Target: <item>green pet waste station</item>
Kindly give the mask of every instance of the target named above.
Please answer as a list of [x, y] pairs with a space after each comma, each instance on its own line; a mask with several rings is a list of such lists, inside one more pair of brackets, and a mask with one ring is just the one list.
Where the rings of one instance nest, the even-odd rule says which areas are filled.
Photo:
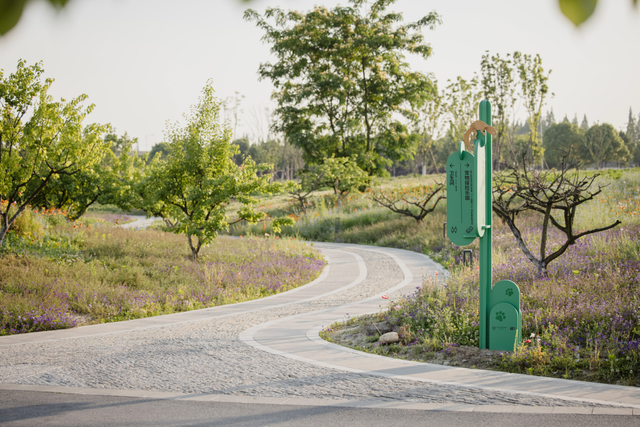
[[[496, 134], [491, 118], [491, 104], [485, 100], [479, 105], [479, 121], [474, 122], [465, 134], [465, 141], [460, 143], [459, 150], [449, 156], [446, 167], [447, 181], [447, 236], [455, 245], [462, 246], [470, 245], [479, 237], [479, 349], [514, 351], [522, 339], [521, 328], [520, 292], [518, 286], [510, 280], [503, 280], [493, 285], [492, 272], [492, 138]], [[471, 154], [470, 137], [473, 141], [474, 149]]]

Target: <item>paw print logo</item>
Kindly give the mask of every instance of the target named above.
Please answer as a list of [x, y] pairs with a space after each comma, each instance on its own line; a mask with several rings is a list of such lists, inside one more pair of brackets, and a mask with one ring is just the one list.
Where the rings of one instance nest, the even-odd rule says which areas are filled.
[[496, 320], [498, 320], [500, 322], [504, 321], [506, 317], [506, 314], [502, 311], [498, 311], [496, 314]]
[[510, 297], [514, 294], [514, 292], [512, 288], [507, 288], [505, 294]]

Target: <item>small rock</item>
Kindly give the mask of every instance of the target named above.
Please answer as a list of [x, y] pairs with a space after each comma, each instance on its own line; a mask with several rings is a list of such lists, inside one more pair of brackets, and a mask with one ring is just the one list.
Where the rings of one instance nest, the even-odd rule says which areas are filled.
[[381, 322], [369, 324], [365, 325], [365, 329], [366, 333], [371, 335], [378, 334], [382, 335], [389, 332], [393, 330], [393, 325], [386, 321]]
[[391, 343], [395, 343], [399, 341], [399, 337], [397, 332], [389, 332], [384, 334], [379, 338], [379, 342], [387, 344]]

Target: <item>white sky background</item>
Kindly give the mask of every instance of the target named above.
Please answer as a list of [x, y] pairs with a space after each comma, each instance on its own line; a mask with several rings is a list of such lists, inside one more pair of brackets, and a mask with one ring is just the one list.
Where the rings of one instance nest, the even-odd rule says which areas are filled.
[[[86, 122], [112, 123], [118, 133], [140, 138], [140, 150], [149, 150], [152, 145], [163, 140], [166, 121], [177, 121], [194, 104], [207, 80], [212, 79], [219, 99], [230, 97], [237, 91], [245, 96], [242, 102], [243, 115], [236, 136], [252, 132], [248, 124], [256, 117], [250, 113], [269, 105], [272, 88], [270, 81], [258, 81], [257, 71], [259, 64], [270, 60], [270, 46], [261, 43], [262, 31], [242, 19], [243, 11], [249, 7], [263, 13], [267, 6], [280, 6], [285, 9], [310, 10], [317, 3], [331, 8], [340, 2], [333, 0], [256, 0], [246, 3], [236, 0], [72, 0], [59, 14], [45, 2], [34, 2], [29, 5], [17, 27], [0, 39], [0, 67], [6, 75], [14, 71], [20, 57], [30, 64], [43, 60], [46, 77], [56, 78], [50, 94], [69, 99], [85, 92], [97, 107]], [[542, 111], [553, 107], [558, 122], [567, 114], [571, 120], [576, 112], [580, 122], [585, 113], [590, 122], [609, 122], [619, 129], [625, 128], [630, 106], [636, 116], [640, 111], [640, 8], [634, 10], [630, 0], [600, 0], [596, 14], [578, 30], [559, 11], [556, 0], [399, 0], [390, 10], [404, 12], [405, 21], [414, 21], [434, 10], [442, 16], [443, 24], [432, 31], [424, 29], [425, 39], [434, 47], [434, 55], [428, 60], [411, 60], [412, 69], [433, 73], [441, 83], [460, 75], [467, 79], [480, 70], [480, 60], [486, 50], [504, 56], [515, 51], [541, 55], [544, 68], [553, 70], [548, 83], [554, 94]]]

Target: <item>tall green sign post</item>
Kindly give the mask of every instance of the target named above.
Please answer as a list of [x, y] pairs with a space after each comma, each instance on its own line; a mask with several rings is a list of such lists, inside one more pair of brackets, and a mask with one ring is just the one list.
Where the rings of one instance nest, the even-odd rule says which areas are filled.
[[[513, 351], [521, 339], [520, 290], [514, 282], [505, 279], [492, 286], [492, 155], [491, 138], [497, 134], [492, 126], [490, 102], [483, 100], [479, 107], [479, 121], [474, 122], [465, 134], [465, 141], [460, 143], [458, 151], [450, 155], [447, 161], [447, 235], [452, 242], [459, 246], [465, 246], [474, 242], [476, 238], [480, 239], [479, 271], [480, 276], [479, 303], [479, 348], [484, 349]], [[469, 139], [470, 135], [474, 140], [474, 154], [470, 152]]]

